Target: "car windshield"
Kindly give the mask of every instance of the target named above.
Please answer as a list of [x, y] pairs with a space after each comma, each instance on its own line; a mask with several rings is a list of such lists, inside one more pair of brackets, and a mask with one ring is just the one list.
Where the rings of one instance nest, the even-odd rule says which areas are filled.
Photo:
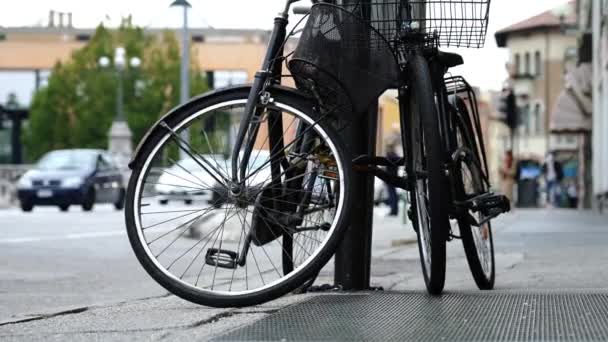
[[46, 154], [39, 162], [37, 166], [38, 169], [47, 170], [75, 170], [90, 169], [94, 167], [98, 154], [90, 151], [73, 151], [65, 150], [63, 151], [56, 151]]

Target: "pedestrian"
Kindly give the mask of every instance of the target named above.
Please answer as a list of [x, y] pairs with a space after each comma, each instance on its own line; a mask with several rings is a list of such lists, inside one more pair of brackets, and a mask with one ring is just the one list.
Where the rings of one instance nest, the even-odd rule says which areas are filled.
[[[387, 166], [386, 171], [391, 175], [397, 177], [398, 175], [398, 162], [400, 158], [396, 152], [396, 144], [393, 142], [389, 142], [386, 147], [386, 157], [391, 164], [392, 165]], [[395, 186], [391, 184], [385, 183], [388, 195], [387, 204], [389, 205], [390, 209], [388, 216], [398, 216], [398, 195]]]
[[574, 209], [578, 208], [578, 192], [577, 187], [574, 180], [571, 180], [567, 188], [567, 194], [569, 205], [569, 207]]
[[515, 183], [516, 169], [516, 163], [515, 163], [512, 150], [506, 150], [501, 169], [499, 171], [501, 179], [502, 193], [508, 198], [511, 203], [513, 203], [513, 188]]
[[551, 207], [553, 206], [557, 206], [557, 197], [556, 195], [558, 190], [559, 184], [563, 178], [563, 172], [561, 164], [557, 161], [556, 161], [553, 153], [549, 152], [546, 156], [545, 161], [542, 167], [542, 171], [544, 175], [545, 180], [547, 201], [547, 206]]

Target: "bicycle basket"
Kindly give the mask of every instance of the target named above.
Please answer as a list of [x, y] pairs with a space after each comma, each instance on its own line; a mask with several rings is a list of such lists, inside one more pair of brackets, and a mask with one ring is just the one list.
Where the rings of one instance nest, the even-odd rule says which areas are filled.
[[[353, 13], [368, 12], [369, 21], [370, 25], [377, 29], [387, 40], [392, 41], [397, 38], [400, 30], [410, 28], [437, 37], [437, 45], [447, 47], [480, 48], [484, 46], [487, 29], [490, 4], [490, 0], [382, 0], [352, 1], [337, 0], [346, 3], [340, 6]], [[410, 12], [409, 21], [406, 13]]]
[[320, 98], [325, 106], [341, 114], [364, 113], [378, 96], [396, 82], [398, 71], [397, 62], [389, 44], [378, 32], [359, 17], [341, 7], [329, 4], [320, 3], [313, 6], [293, 56], [288, 63], [289, 69], [295, 80], [298, 88]]

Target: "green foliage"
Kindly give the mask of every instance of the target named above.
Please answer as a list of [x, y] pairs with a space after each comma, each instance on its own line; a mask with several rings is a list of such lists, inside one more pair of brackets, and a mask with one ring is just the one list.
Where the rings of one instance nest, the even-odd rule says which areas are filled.
[[[117, 110], [117, 89], [118, 75], [113, 68], [101, 68], [98, 63], [100, 57], [107, 56], [112, 60], [116, 46], [125, 47], [127, 58], [137, 55], [142, 61], [140, 68], [133, 68], [127, 65], [122, 75], [124, 83], [124, 111], [129, 125], [133, 133], [133, 144], [138, 143], [149, 127], [161, 116], [179, 103], [180, 81], [180, 51], [178, 42], [173, 32], [167, 31], [159, 35], [147, 35], [141, 28], [130, 26], [128, 19], [117, 31], [111, 31], [100, 25], [87, 45], [73, 53], [70, 60], [64, 63], [57, 63], [54, 67], [46, 87], [41, 88], [34, 96], [30, 110], [30, 119], [23, 138], [29, 161], [34, 161], [47, 151], [62, 148], [106, 148], [108, 141], [107, 135]], [[191, 65], [190, 80], [191, 95], [199, 94], [207, 90], [206, 81], [196, 65]]]

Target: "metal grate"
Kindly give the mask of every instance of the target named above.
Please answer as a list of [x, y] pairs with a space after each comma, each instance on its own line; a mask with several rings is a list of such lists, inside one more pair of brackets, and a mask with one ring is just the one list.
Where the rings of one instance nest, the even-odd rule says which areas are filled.
[[377, 293], [370, 294], [324, 295], [284, 309], [253, 324], [233, 331], [219, 337], [217, 341], [232, 340], [280, 340], [284, 341], [305, 340], [429, 341], [608, 341], [608, 293], [596, 292], [526, 293], [496, 292], [447, 294], [440, 297], [432, 297], [418, 293]]

